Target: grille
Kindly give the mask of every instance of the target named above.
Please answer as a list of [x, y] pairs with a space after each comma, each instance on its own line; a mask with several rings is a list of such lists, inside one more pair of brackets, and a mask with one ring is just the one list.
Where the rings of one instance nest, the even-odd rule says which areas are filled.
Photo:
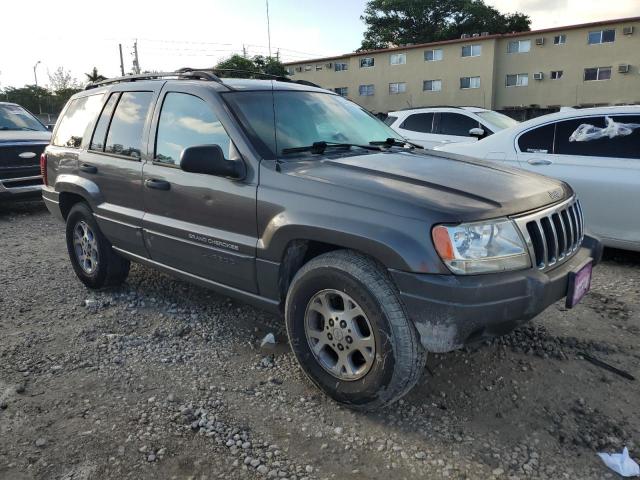
[[537, 268], [541, 270], [547, 270], [560, 264], [569, 259], [581, 246], [584, 235], [584, 218], [579, 201], [574, 197], [568, 201], [537, 213], [520, 217], [515, 219], [528, 246], [531, 256], [535, 261]]
[[[24, 143], [0, 144], [0, 169], [5, 168], [13, 168], [39, 165], [39, 157], [46, 147], [46, 143], [39, 143], [24, 142]], [[26, 152], [31, 152], [35, 154], [32, 158], [26, 159], [20, 158], [19, 155]]]

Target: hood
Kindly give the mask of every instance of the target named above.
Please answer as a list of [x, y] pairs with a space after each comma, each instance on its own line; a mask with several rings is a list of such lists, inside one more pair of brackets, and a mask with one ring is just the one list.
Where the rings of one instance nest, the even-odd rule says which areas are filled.
[[34, 131], [12, 130], [0, 130], [0, 145], [3, 143], [26, 142], [34, 142], [49, 143], [51, 136], [51, 132], [47, 131]]
[[284, 173], [301, 176], [348, 189], [351, 198], [355, 204], [358, 198], [350, 193], [357, 191], [367, 194], [365, 201], [370, 205], [371, 196], [382, 199], [381, 206], [387, 201], [401, 202], [406, 205], [406, 213], [413, 216], [415, 208], [428, 209], [435, 213], [448, 214], [446, 218], [458, 221], [471, 221], [517, 214], [537, 209], [560, 201], [571, 196], [573, 192], [569, 186], [560, 181], [539, 175], [457, 155], [432, 151], [421, 153], [392, 151], [320, 160], [306, 161], [302, 164], [290, 164], [283, 169]]

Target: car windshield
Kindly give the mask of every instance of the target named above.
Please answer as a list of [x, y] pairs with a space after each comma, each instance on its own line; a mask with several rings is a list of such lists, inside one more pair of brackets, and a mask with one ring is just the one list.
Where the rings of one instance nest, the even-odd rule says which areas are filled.
[[309, 155], [318, 150], [309, 149], [294, 152], [290, 150], [311, 146], [320, 142], [346, 144], [350, 144], [355, 149], [370, 145], [370, 142], [383, 142], [392, 137], [403, 143], [402, 138], [381, 121], [359, 106], [337, 95], [319, 92], [299, 91], [254, 91], [252, 92], [237, 92], [225, 94], [225, 99], [233, 105], [242, 123], [261, 149], [265, 158], [276, 158], [286, 154], [296, 153], [300, 155]]
[[477, 115], [499, 129], [500, 130], [512, 127], [517, 125], [521, 123], [503, 114], [493, 111], [484, 111], [482, 112], [477, 112]]
[[10, 104], [0, 104], [0, 131], [12, 130], [25, 131], [46, 131], [46, 128], [34, 117], [26, 110], [18, 105]]

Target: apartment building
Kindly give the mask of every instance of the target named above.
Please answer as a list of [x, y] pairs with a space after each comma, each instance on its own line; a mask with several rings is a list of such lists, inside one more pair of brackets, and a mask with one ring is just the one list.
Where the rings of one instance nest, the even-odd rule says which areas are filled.
[[640, 104], [640, 17], [635, 17], [519, 33], [491, 35], [486, 32], [471, 33], [455, 40], [359, 52], [285, 64], [290, 76], [297, 80], [306, 80], [335, 91], [374, 112], [385, 112], [405, 108], [436, 105], [479, 106], [496, 110], [627, 104]]

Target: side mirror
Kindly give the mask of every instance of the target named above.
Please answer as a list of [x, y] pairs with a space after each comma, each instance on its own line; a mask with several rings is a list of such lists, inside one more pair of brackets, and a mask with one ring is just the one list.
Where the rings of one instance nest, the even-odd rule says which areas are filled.
[[469, 136], [476, 137], [474, 138], [480, 139], [484, 137], [485, 135], [485, 130], [482, 128], [477, 127], [469, 130]]
[[182, 151], [180, 159], [180, 168], [184, 171], [194, 173], [198, 173], [237, 179], [242, 179], [246, 174], [246, 168], [244, 164], [241, 160], [229, 160], [225, 159], [224, 154], [220, 146], [215, 144], [209, 145], [200, 145], [187, 147]]

